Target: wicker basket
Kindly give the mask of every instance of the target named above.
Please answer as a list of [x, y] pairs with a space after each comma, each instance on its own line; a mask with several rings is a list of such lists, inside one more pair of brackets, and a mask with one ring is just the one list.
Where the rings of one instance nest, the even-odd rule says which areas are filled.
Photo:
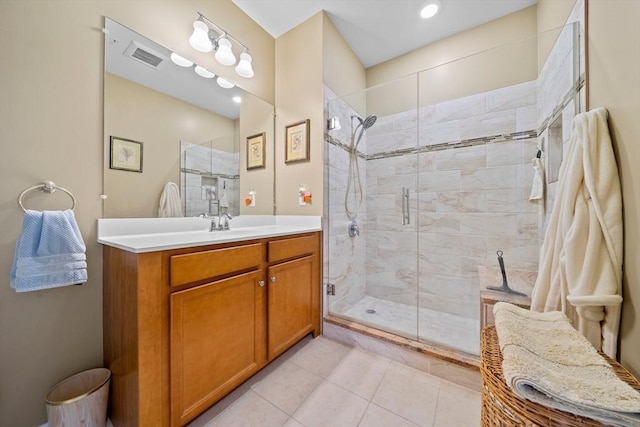
[[[489, 326], [482, 329], [481, 338], [482, 409], [481, 418], [483, 427], [506, 426], [560, 426], [564, 427], [571, 426], [580, 427], [603, 426], [603, 424], [593, 420], [543, 406], [517, 397], [506, 383], [502, 371], [502, 356], [498, 343], [495, 326]], [[618, 363], [602, 353], [600, 354], [611, 364], [619, 378], [631, 385], [636, 390], [640, 391], [640, 382]]]

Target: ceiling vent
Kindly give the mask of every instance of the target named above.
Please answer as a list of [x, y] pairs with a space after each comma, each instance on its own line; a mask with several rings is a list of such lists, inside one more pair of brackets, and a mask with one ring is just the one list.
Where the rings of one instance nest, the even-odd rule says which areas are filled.
[[164, 61], [168, 58], [165, 56], [147, 47], [140, 44], [135, 41], [132, 41], [127, 48], [123, 54], [127, 56], [142, 63], [155, 69]]

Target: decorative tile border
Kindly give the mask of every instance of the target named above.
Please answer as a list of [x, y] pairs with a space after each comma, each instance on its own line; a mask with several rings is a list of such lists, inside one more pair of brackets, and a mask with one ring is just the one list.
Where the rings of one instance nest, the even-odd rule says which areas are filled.
[[[366, 160], [373, 160], [427, 152], [438, 151], [484, 145], [505, 142], [537, 138], [538, 134], [536, 130], [525, 131], [481, 137], [450, 142], [424, 146], [416, 148], [409, 148], [384, 152], [377, 153], [370, 155], [366, 155], [358, 151], [358, 156]], [[351, 150], [348, 146], [325, 132], [325, 141], [348, 152]]]
[[218, 178], [231, 179], [239, 179], [239, 175], [216, 174], [214, 174], [210, 172], [206, 172], [194, 169], [182, 168], [180, 170], [181, 173], [185, 173], [203, 176], [206, 177]]
[[[575, 99], [583, 88], [585, 84], [585, 74], [581, 74], [578, 80], [574, 85], [574, 87], [565, 94], [561, 101], [554, 109], [549, 116], [545, 118], [537, 131], [538, 135], [541, 135], [566, 107], [569, 103]], [[576, 105], [576, 107], [576, 112], [578, 109]]]
[[[367, 155], [358, 150], [358, 157], [365, 160], [372, 160], [435, 151], [439, 151], [483, 145], [512, 141], [535, 138], [542, 134], [566, 107], [571, 102], [577, 97], [585, 85], [585, 74], [582, 73], [571, 89], [563, 96], [561, 101], [553, 110], [549, 116], [545, 119], [537, 130], [532, 130], [474, 138], [430, 145], [414, 148], [408, 148], [383, 152]], [[325, 131], [325, 142], [331, 144], [348, 152], [350, 151], [350, 146], [329, 134]]]

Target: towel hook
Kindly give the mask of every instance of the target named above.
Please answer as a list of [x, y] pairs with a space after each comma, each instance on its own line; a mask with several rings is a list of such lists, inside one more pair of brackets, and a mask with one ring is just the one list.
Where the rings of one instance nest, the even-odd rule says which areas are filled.
[[72, 200], [73, 204], [71, 208], [73, 210], [76, 205], [76, 200], [72, 193], [68, 190], [64, 188], [56, 186], [53, 181], [44, 181], [39, 184], [26, 189], [19, 194], [18, 200], [18, 204], [23, 211], [26, 212], [26, 210], [22, 203], [22, 199], [25, 194], [30, 191], [37, 189], [45, 193], [51, 194], [57, 189], [61, 190], [70, 196]]

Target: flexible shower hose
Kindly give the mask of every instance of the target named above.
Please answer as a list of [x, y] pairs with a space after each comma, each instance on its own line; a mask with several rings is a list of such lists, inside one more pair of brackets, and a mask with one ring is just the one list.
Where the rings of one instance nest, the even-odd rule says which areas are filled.
[[[347, 186], [345, 196], [345, 210], [346, 214], [349, 219], [354, 219], [358, 216], [359, 209], [362, 203], [362, 188], [359, 169], [356, 144], [353, 144], [353, 138], [352, 140], [352, 146], [349, 155], [349, 164]], [[352, 188], [352, 180], [356, 186], [354, 190], [355, 205], [355, 209], [351, 210], [349, 206], [349, 199]]]

